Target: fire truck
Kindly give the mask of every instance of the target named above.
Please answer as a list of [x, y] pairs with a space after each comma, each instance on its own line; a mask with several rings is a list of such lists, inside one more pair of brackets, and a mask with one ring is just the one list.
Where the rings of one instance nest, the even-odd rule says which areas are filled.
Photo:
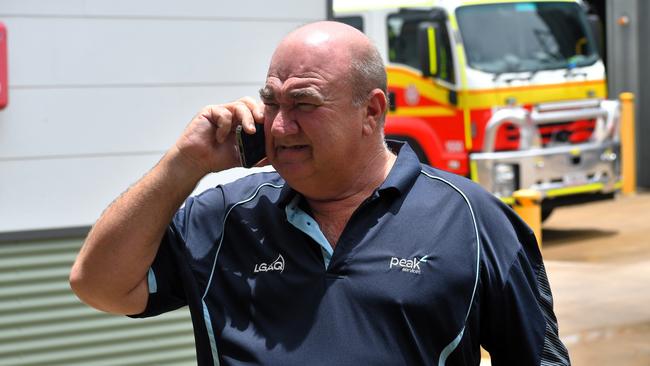
[[599, 38], [594, 30], [597, 25], [587, 14], [585, 5], [579, 1], [410, 1], [341, 1], [334, 1], [335, 19], [351, 25], [366, 33], [376, 44], [385, 61], [388, 80], [389, 108], [385, 129], [387, 138], [407, 141], [424, 163], [471, 178], [508, 204], [514, 204], [513, 192], [526, 188], [542, 192], [542, 215], [544, 219], [558, 206], [611, 198], [621, 187], [620, 175], [619, 102], [606, 99], [605, 69], [599, 53]]

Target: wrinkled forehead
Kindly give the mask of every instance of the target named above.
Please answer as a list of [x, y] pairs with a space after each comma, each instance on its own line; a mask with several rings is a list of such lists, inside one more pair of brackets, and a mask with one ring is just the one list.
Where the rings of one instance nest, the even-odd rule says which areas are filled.
[[329, 66], [308, 54], [303, 57], [299, 56], [295, 57], [287, 57], [278, 53], [278, 57], [274, 57], [268, 72], [264, 88], [262, 90], [266, 92], [260, 95], [264, 98], [266, 94], [275, 96], [293, 94], [293, 90], [310, 90], [319, 94], [325, 94], [335, 86], [339, 81], [340, 77], [337, 76], [337, 70], [329, 68]]
[[323, 101], [332, 90], [331, 84], [319, 77], [307, 74], [305, 75], [295, 75], [283, 80], [272, 76], [268, 77], [264, 86], [260, 90], [260, 96], [263, 101], [270, 100], [290, 99], [295, 100], [302, 100], [306, 99]]

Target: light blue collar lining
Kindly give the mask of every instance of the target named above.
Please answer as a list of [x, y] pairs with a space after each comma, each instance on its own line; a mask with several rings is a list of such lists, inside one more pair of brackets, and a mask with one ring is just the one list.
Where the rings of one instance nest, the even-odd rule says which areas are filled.
[[298, 206], [301, 196], [297, 194], [296, 195], [285, 208], [287, 219], [292, 225], [309, 236], [320, 245], [326, 270], [328, 268], [333, 252], [332, 247], [322, 232], [317, 222], [308, 214], [299, 207]]

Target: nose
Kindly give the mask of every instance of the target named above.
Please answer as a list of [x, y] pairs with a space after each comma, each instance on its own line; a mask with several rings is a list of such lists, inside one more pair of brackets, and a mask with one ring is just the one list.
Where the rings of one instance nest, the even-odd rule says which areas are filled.
[[300, 127], [290, 111], [284, 110], [282, 107], [279, 112], [272, 116], [271, 117], [271, 133], [273, 137], [281, 137], [290, 135], [298, 133]]

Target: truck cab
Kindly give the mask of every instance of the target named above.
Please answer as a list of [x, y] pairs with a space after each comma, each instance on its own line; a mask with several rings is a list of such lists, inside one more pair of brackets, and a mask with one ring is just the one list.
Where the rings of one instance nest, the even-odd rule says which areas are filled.
[[408, 141], [424, 162], [436, 167], [469, 177], [507, 203], [514, 203], [513, 192], [525, 188], [541, 191], [543, 198], [543, 215], [548, 216], [554, 207], [612, 197], [620, 187], [619, 142], [619, 102], [606, 99], [605, 69], [584, 6], [577, 1], [448, 1], [432, 1], [370, 3], [348, 1], [334, 2], [336, 20], [355, 26], [373, 39], [386, 63], [390, 108], [385, 127], [387, 138]]

